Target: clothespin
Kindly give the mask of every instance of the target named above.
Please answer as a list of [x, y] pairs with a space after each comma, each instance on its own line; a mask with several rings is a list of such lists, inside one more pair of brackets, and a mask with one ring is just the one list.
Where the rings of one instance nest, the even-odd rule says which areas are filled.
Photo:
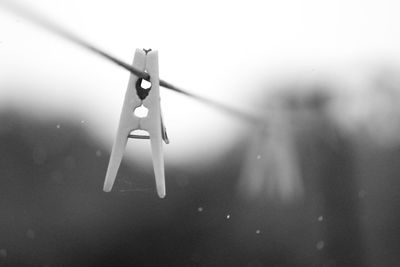
[[285, 108], [278, 105], [269, 111], [269, 115], [266, 119], [264, 124], [259, 124], [255, 130], [251, 139], [252, 142], [243, 168], [239, 185], [241, 191], [248, 197], [253, 198], [265, 192], [270, 196], [277, 197], [285, 201], [289, 201], [302, 196], [303, 192], [303, 186], [299, 163], [297, 157], [297, 152], [295, 146], [294, 133], [294, 129], [290, 121], [290, 117], [288, 112]]
[[[150, 139], [151, 144], [152, 156], [157, 192], [160, 198], [164, 198], [166, 194], [165, 184], [164, 163], [162, 148], [162, 140], [168, 144], [169, 142], [163, 122], [161, 113], [160, 102], [158, 62], [158, 51], [144, 50], [137, 49], [132, 66], [137, 69], [149, 73], [150, 79], [151, 87], [146, 89], [142, 87], [143, 78], [131, 74], [127, 89], [121, 114], [116, 138], [113, 146], [107, 171], [103, 191], [110, 192], [114, 183], [124, 152], [128, 138], [145, 139]], [[135, 110], [143, 105], [148, 111], [147, 116], [139, 117], [135, 115]], [[136, 130], [144, 130], [148, 132], [149, 136], [137, 135], [132, 132]]]

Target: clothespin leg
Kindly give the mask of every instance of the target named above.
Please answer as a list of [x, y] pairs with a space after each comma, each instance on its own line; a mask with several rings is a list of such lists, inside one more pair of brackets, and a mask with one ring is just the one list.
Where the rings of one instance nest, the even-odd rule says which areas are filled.
[[164, 166], [164, 162], [162, 150], [162, 138], [160, 132], [158, 134], [152, 135], [150, 136], [151, 146], [152, 152], [153, 166], [155, 177], [157, 192], [160, 198], [164, 198], [166, 194], [165, 177]]
[[155, 50], [147, 54], [146, 68], [150, 76], [152, 87], [148, 97], [143, 102], [143, 104], [149, 106], [149, 111], [148, 118], [142, 121], [142, 126], [149, 132], [151, 145], [153, 163], [157, 192], [160, 198], [164, 198], [166, 194], [164, 166], [164, 160], [162, 150], [163, 133], [162, 128], [160, 101], [159, 85], [158, 62], [158, 54]]
[[127, 142], [129, 133], [124, 131], [124, 132], [120, 129], [119, 129], [113, 146], [107, 171], [106, 176], [106, 177], [103, 189], [106, 192], [110, 192], [112, 188], [117, 175], [118, 170], [122, 160]]

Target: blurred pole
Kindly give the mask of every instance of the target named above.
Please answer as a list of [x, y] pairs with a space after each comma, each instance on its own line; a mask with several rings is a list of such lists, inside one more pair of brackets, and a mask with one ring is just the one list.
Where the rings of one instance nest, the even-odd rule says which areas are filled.
[[363, 248], [363, 243], [359, 218], [360, 214], [357, 199], [358, 194], [355, 170], [355, 156], [351, 139], [341, 133], [338, 126], [334, 121], [328, 111], [330, 99], [321, 89], [303, 97], [303, 99], [295, 99], [292, 104], [293, 115], [299, 130], [297, 136], [297, 141], [300, 158], [300, 162], [305, 184], [306, 205], [312, 207], [315, 218], [313, 227], [316, 231], [314, 240], [320, 263], [324, 266], [365, 266]]

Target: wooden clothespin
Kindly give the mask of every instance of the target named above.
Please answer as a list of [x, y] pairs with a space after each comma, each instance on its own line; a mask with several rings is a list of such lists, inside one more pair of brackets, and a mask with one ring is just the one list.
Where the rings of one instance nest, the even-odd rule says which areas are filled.
[[[127, 89], [121, 114], [116, 138], [113, 146], [107, 171], [103, 191], [110, 192], [114, 183], [124, 152], [128, 138], [145, 139], [150, 139], [151, 145], [153, 165], [155, 177], [157, 192], [160, 198], [164, 198], [166, 194], [165, 181], [163, 152], [162, 151], [162, 139], [168, 144], [169, 142], [162, 119], [160, 104], [159, 79], [158, 66], [158, 51], [144, 50], [137, 49], [135, 55], [132, 67], [149, 74], [151, 86], [150, 88], [142, 88], [143, 79], [133, 74], [131, 74]], [[148, 110], [147, 116], [143, 116], [139, 117], [135, 115], [135, 110], [139, 107], [143, 108], [142, 106]], [[133, 134], [134, 130], [144, 130], [148, 132], [149, 136]]]

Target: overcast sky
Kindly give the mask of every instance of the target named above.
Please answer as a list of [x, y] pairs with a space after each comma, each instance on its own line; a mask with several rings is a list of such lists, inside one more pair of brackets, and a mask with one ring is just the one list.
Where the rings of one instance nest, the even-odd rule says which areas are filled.
[[[286, 73], [296, 73], [317, 79], [325, 73], [380, 60], [398, 61], [400, 57], [400, 21], [398, 1], [329, 1], [313, 0], [291, 1], [158, 1], [40, 0], [20, 2], [39, 11], [67, 28], [127, 62], [131, 62], [136, 48], [151, 48], [159, 51], [160, 77], [197, 94], [209, 97], [242, 108], [252, 108], [252, 103], [268, 89], [268, 82]], [[0, 103], [3, 107], [12, 105], [44, 117], [49, 116], [55, 118], [65, 116], [81, 121], [91, 130], [111, 149], [129, 76], [127, 72], [97, 56], [43, 31], [21, 18], [0, 9]], [[244, 131], [248, 125], [185, 97], [163, 89], [162, 94], [162, 108], [171, 143], [165, 148], [167, 156], [173, 164], [196, 160], [199, 154], [207, 155], [201, 162], [210, 162], [235, 141], [236, 134]], [[146, 142], [140, 149], [149, 147]]]

